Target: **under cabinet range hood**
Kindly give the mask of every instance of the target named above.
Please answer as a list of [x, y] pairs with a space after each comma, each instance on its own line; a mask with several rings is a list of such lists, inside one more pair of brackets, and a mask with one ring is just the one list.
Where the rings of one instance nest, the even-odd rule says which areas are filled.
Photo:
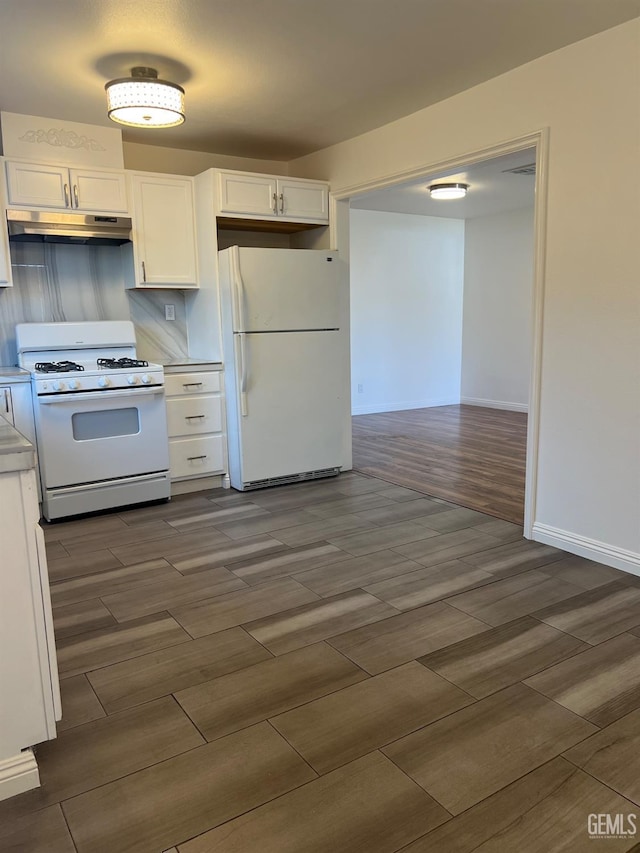
[[119, 245], [131, 241], [132, 222], [130, 218], [117, 216], [84, 214], [49, 211], [34, 211], [7, 209], [7, 217], [9, 240], [16, 242], [45, 242], [86, 245]]

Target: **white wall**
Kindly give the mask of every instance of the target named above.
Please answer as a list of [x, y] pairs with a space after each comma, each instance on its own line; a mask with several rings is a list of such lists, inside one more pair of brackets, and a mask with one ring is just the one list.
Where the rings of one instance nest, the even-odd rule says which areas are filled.
[[178, 149], [148, 144], [134, 143], [123, 141], [124, 168], [133, 170], [185, 175], [195, 175], [212, 168], [217, 168], [285, 175], [289, 174], [287, 162], [256, 159], [183, 149]]
[[[333, 192], [344, 192], [413, 169], [423, 169], [549, 127], [550, 136], [546, 238], [544, 264], [545, 292], [537, 499], [534, 506], [536, 538], [552, 537], [573, 551], [588, 548], [604, 560], [640, 571], [640, 372], [638, 318], [640, 312], [638, 280], [640, 261], [638, 190], [640, 183], [638, 83], [640, 76], [640, 18], [538, 59], [407, 117], [289, 164], [293, 174], [330, 180]], [[348, 257], [348, 218], [337, 214], [336, 243], [343, 257]]]
[[522, 411], [527, 410], [530, 379], [534, 228], [534, 209], [529, 208], [466, 220], [464, 252], [464, 296], [462, 350], [461, 402]]
[[459, 402], [461, 365], [464, 222], [459, 220], [363, 210], [350, 210], [351, 334], [352, 414], [400, 410]]

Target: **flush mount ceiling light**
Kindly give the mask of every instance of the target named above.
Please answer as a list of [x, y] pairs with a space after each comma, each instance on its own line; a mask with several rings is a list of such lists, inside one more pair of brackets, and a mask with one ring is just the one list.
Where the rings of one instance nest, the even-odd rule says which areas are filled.
[[116, 122], [133, 127], [153, 127], [157, 128], [177, 126], [185, 121], [184, 107], [184, 90], [179, 85], [159, 79], [155, 69], [147, 67], [133, 67], [131, 71], [131, 77], [112, 80], [105, 85], [109, 118]]
[[470, 185], [463, 183], [439, 183], [430, 185], [428, 188], [431, 198], [438, 199], [459, 199], [465, 197], [465, 196]]

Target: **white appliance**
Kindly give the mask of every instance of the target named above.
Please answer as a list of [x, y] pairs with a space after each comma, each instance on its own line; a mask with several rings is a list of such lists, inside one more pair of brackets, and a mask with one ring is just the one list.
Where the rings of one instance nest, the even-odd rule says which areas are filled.
[[16, 326], [16, 339], [20, 366], [31, 371], [36, 435], [44, 517], [49, 520], [131, 504], [170, 498], [168, 442], [163, 367], [136, 359], [135, 327], [128, 321], [97, 321], [70, 323], [27, 323]]
[[227, 411], [230, 481], [235, 489], [244, 490], [335, 475], [341, 470], [344, 422], [342, 393], [344, 365], [341, 353], [339, 323], [339, 284], [337, 253], [329, 251], [249, 248], [234, 246], [219, 253], [220, 288]]

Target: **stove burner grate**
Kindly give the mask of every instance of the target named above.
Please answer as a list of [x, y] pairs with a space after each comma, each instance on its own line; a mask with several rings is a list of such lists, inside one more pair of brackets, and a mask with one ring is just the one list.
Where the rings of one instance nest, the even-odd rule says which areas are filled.
[[109, 358], [97, 358], [97, 364], [99, 367], [103, 367], [111, 369], [118, 369], [136, 367], [147, 367], [148, 363], [147, 361], [123, 357], [119, 359]]
[[51, 373], [80, 371], [84, 371], [84, 367], [71, 361], [64, 361], [60, 362], [43, 362], [35, 364], [35, 371], [43, 373]]

